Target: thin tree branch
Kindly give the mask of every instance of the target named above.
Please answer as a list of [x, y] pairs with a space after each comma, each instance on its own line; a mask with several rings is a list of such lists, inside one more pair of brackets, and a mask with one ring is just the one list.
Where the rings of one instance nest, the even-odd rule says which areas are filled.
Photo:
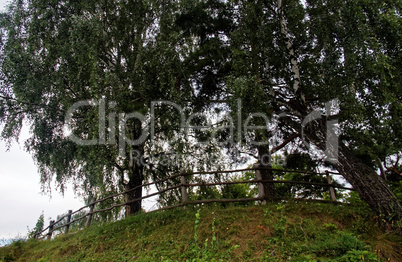
[[281, 149], [298, 137], [300, 137], [300, 134], [296, 133], [297, 134], [294, 134], [284, 141], [283, 143], [272, 149], [270, 150], [271, 154], [273, 154]]

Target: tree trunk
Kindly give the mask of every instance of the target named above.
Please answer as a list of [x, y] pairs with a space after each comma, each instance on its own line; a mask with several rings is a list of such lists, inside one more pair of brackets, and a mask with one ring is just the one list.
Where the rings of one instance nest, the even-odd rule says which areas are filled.
[[[382, 224], [388, 227], [391, 226], [392, 222], [400, 220], [402, 213], [402, 207], [398, 200], [389, 188], [376, 172], [360, 160], [341, 142], [339, 142], [338, 153], [338, 158], [337, 169], [342, 176], [350, 183], [364, 201], [367, 202], [371, 209], [376, 213]], [[322, 118], [311, 122], [306, 128], [304, 134], [306, 139], [320, 149], [324, 151], [328, 145], [327, 141], [335, 141], [331, 139], [328, 140], [326, 132], [326, 122]]]
[[[258, 156], [258, 161], [259, 167], [266, 168], [271, 168], [271, 155], [269, 150], [269, 146], [264, 144], [265, 145], [259, 145], [257, 146]], [[274, 184], [272, 183], [263, 183], [264, 191], [266, 200], [275, 196], [275, 191]], [[273, 175], [273, 171], [268, 169], [261, 169], [260, 172], [262, 181], [263, 180], [272, 180], [274, 179]], [[259, 134], [257, 132], [256, 137], [256, 141], [259, 142], [263, 142], [263, 140], [261, 139]]]
[[[131, 202], [126, 205], [126, 217], [132, 215], [141, 211], [142, 200], [132, 202], [131, 201], [138, 199], [142, 197], [142, 186], [144, 178], [143, 172], [144, 168], [144, 144], [134, 144], [130, 146], [131, 148], [128, 167], [128, 177], [129, 181], [125, 186], [125, 191], [132, 190], [125, 194], [125, 202]], [[131, 134], [133, 142], [140, 137], [142, 133], [141, 123], [139, 121], [130, 124], [128, 129]]]
[[[133, 175], [130, 179], [130, 180], [125, 186], [125, 190], [127, 191], [132, 189], [138, 186], [139, 187], [125, 194], [125, 202], [128, 202], [142, 197], [142, 183], [143, 179], [142, 178], [135, 175]], [[139, 200], [138, 201], [130, 203], [126, 205], [126, 217], [127, 217], [141, 211], [141, 206], [142, 202], [143, 201]]]
[[[129, 181], [125, 186], [125, 191], [132, 190], [125, 194], [125, 202], [129, 202], [133, 200], [138, 199], [142, 197], [143, 170], [143, 167], [140, 160], [139, 159], [132, 161], [132, 166], [130, 166], [128, 171]], [[142, 199], [137, 201], [133, 202], [126, 205], [126, 217], [127, 217], [141, 211]]]
[[368, 203], [371, 209], [375, 211], [382, 223], [389, 224], [389, 222], [401, 219], [402, 211], [402, 207], [398, 200], [389, 188], [375, 171], [361, 161], [355, 156], [352, 153], [346, 146], [342, 144], [339, 149], [339, 162], [337, 166], [338, 170], [345, 178], [356, 190], [359, 193], [360, 197]]

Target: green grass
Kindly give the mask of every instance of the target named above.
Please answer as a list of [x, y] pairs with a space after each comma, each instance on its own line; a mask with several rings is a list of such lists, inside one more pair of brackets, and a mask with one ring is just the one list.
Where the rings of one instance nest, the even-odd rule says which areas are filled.
[[0, 261], [7, 261], [401, 261], [401, 236], [394, 233], [385, 233], [378, 227], [376, 218], [369, 209], [363, 207], [310, 203], [271, 203], [264, 206], [228, 206], [224, 208], [218, 204], [205, 206], [201, 208], [189, 208], [141, 214], [113, 223], [93, 226], [85, 230], [57, 237], [51, 241], [18, 241], [7, 247], [0, 248]]

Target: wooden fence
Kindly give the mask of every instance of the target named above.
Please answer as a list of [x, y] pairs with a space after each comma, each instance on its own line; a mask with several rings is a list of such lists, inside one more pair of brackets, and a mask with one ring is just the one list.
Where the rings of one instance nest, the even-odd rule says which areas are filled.
[[[218, 203], [241, 202], [260, 201], [264, 204], [266, 201], [281, 200], [285, 199], [280, 197], [270, 197], [266, 185], [270, 185], [278, 183], [287, 184], [312, 185], [324, 187], [328, 187], [331, 200], [296, 198], [292, 200], [311, 200], [319, 202], [327, 202], [338, 203], [335, 194], [335, 188], [350, 190], [355, 190], [352, 188], [345, 187], [332, 184], [330, 174], [335, 175], [340, 175], [337, 173], [326, 171], [324, 173], [268, 168], [264, 168], [254, 164], [254, 168], [220, 171], [222, 170], [203, 172], [184, 172], [153, 182], [142, 185], [120, 193], [115, 194], [99, 200], [94, 199], [91, 203], [75, 211], [69, 210], [67, 214], [60, 217], [57, 221], [51, 220], [49, 226], [36, 234], [35, 238], [40, 239], [47, 237], [50, 240], [54, 231], [58, 230], [65, 227], [65, 234], [69, 232], [70, 225], [87, 217], [85, 225], [86, 227], [90, 226], [94, 214], [112, 210], [117, 207], [119, 207], [159, 195], [168, 191], [180, 188], [182, 201], [178, 204], [161, 208], [153, 211], [171, 209], [189, 205], [194, 205], [213, 202]], [[215, 186], [230, 185], [232, 184], [258, 184], [258, 196], [251, 198], [219, 199], [207, 199], [192, 201], [188, 200], [188, 189], [199, 186]], [[107, 208], [95, 210], [95, 204], [123, 195], [142, 187], [146, 187], [179, 178], [180, 176], [180, 184], [175, 185], [168, 188], [124, 203], [114, 204]], [[192, 184], [187, 182], [187, 177], [191, 175], [223, 174], [231, 173], [244, 172], [247, 171], [255, 171], [256, 180], [203, 183], [194, 183]], [[325, 175], [327, 179], [327, 183], [315, 183], [303, 181], [273, 180], [262, 180], [261, 170], [270, 170], [273, 172], [283, 172], [320, 175]], [[89, 212], [71, 221], [72, 216], [87, 208], [90, 208]], [[58, 226], [55, 226], [64, 220], [67, 217], [66, 223]], [[42, 234], [47, 231], [49, 232], [44, 235]]]

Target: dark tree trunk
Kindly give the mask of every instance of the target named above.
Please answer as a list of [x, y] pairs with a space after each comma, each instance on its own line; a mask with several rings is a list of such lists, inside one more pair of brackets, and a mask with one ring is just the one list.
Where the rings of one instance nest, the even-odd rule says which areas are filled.
[[[131, 202], [126, 205], [126, 217], [137, 213], [141, 211], [142, 205], [142, 200], [138, 200], [142, 197], [142, 186], [144, 178], [143, 172], [144, 170], [144, 158], [143, 160], [144, 152], [144, 145], [140, 144], [131, 146], [131, 150], [129, 158], [128, 177], [129, 181], [125, 186], [125, 191], [130, 191], [125, 194], [125, 202]], [[133, 123], [130, 127], [133, 140], [138, 139], [141, 135], [142, 130], [141, 127], [141, 123]]]
[[[126, 191], [137, 188], [125, 194], [125, 201], [128, 202], [142, 197], [142, 179], [136, 176], [132, 176], [132, 177], [125, 187]], [[127, 217], [141, 211], [141, 205], [142, 201], [138, 199], [138, 201], [133, 202], [126, 205], [126, 217]]]
[[[143, 176], [143, 168], [142, 161], [143, 151], [136, 151], [142, 154], [138, 156], [130, 161], [130, 166], [128, 172], [129, 182], [125, 186], [125, 191], [130, 191], [125, 194], [125, 202], [129, 202], [138, 199], [142, 197], [142, 186], [144, 177]], [[141, 211], [141, 207], [142, 201], [138, 200], [139, 201], [132, 202], [126, 205], [126, 216], [134, 214]]]
[[[350, 183], [360, 196], [371, 208], [378, 216], [381, 223], [387, 227], [391, 225], [393, 221], [397, 221], [401, 219], [402, 211], [402, 207], [398, 200], [389, 188], [376, 172], [360, 160], [341, 142], [339, 142], [338, 151], [338, 158], [337, 169], [344, 178]], [[304, 135], [307, 140], [322, 150], [326, 150], [327, 144], [326, 120], [320, 119], [311, 122], [305, 130]]]
[[402, 207], [398, 200], [381, 178], [376, 172], [361, 161], [355, 156], [352, 153], [346, 146], [342, 144], [339, 149], [339, 161], [337, 167], [338, 170], [344, 177], [356, 190], [362, 199], [366, 201], [369, 205], [377, 214], [382, 223], [388, 224], [388, 222], [395, 221], [401, 219], [402, 211]]

